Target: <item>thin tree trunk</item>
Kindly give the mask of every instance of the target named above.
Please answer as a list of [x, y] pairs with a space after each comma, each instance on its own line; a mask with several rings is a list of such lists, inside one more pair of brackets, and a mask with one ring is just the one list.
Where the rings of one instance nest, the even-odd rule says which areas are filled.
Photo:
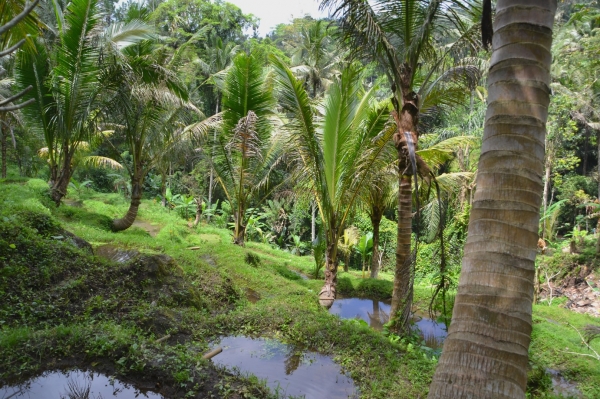
[[400, 115], [393, 113], [398, 129], [394, 137], [394, 143], [398, 152], [399, 162], [398, 167], [399, 181], [398, 204], [398, 230], [394, 284], [390, 314], [393, 328], [401, 334], [409, 332], [409, 321], [413, 296], [413, 272], [411, 252], [412, 214], [412, 186], [411, 179], [414, 172], [411, 161], [411, 152], [417, 150], [418, 139], [416, 129], [418, 122], [418, 95], [410, 90], [411, 72], [410, 67], [405, 63], [404, 67], [406, 71], [403, 77], [404, 85], [402, 89], [403, 97], [403, 103]]
[[[542, 198], [542, 203], [543, 215], [546, 216], [546, 213], [549, 202], [548, 201], [549, 190], [550, 186], [551, 170], [552, 159], [548, 153], [545, 163], [545, 176], [543, 193]], [[550, 220], [546, 219], [543, 222], [542, 235], [542, 239], [545, 239], [546, 227]]]
[[[214, 183], [214, 170], [211, 164], [209, 183], [208, 204], [208, 209], [210, 209], [212, 204], [213, 189]], [[216, 142], [217, 136], [217, 131], [218, 130], [214, 129], [213, 136], [213, 149]], [[219, 98], [217, 97], [216, 111], [215, 114], [218, 114], [219, 110]], [[209, 211], [207, 218], [208, 221], [210, 221], [210, 213]]]
[[54, 166], [51, 170], [50, 194], [57, 207], [60, 206], [61, 200], [67, 193], [67, 188], [73, 173], [73, 168], [71, 164], [72, 158], [71, 149], [64, 145], [63, 148], [68, 148], [63, 161], [61, 168], [59, 169], [58, 165]]
[[[311, 224], [311, 242], [314, 242], [316, 238], [316, 204], [313, 200], [312, 205]], [[600, 187], [599, 185], [599, 189], [600, 191]], [[600, 170], [600, 165], [599, 168]]]
[[338, 236], [337, 232], [328, 232], [327, 237], [326, 259], [325, 272], [325, 283], [319, 294], [319, 301], [321, 305], [327, 308], [331, 307], [336, 297], [337, 273], [337, 246]]
[[196, 208], [196, 212], [195, 219], [193, 225], [195, 228], [199, 223], [201, 218], [202, 212], [202, 200], [197, 198], [195, 198]]
[[549, 98], [552, 29], [557, 0], [497, 0], [492, 59], [490, 63], [488, 108], [477, 178], [477, 189], [472, 208], [459, 285], [448, 336], [427, 398], [525, 398], [528, 363], [528, 350], [532, 325], [531, 316], [540, 206], [543, 187], [545, 128]]
[[6, 179], [7, 173], [7, 138], [8, 134], [5, 133], [5, 129], [3, 124], [0, 120], [0, 144], [1, 150], [0, 148], [1, 158], [1, 177]]
[[161, 189], [162, 206], [165, 207], [167, 206], [166, 191], [166, 173], [163, 169], [163, 171], [161, 171], [161, 184], [160, 191]]
[[395, 329], [402, 333], [407, 332], [413, 297], [413, 279], [411, 254], [412, 190], [411, 175], [401, 175], [400, 179], [398, 209], [398, 233], [396, 255], [396, 263], [391, 306], [390, 313], [390, 318], [393, 319]]
[[378, 208], [377, 210], [373, 210], [371, 220], [373, 231], [373, 249], [371, 263], [371, 267], [370, 278], [377, 279], [379, 270], [379, 247], [378, 249], [379, 241], [379, 235], [381, 219], [382, 215], [378, 212]]
[[136, 165], [134, 171], [134, 173], [131, 179], [131, 199], [129, 209], [123, 218], [113, 220], [112, 225], [112, 230], [116, 232], [125, 230], [132, 226], [137, 216], [143, 193], [143, 175], [141, 165]]

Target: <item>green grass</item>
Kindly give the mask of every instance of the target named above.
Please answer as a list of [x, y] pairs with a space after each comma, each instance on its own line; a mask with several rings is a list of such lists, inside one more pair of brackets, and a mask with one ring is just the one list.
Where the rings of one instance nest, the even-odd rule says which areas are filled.
[[[128, 202], [117, 194], [99, 194], [88, 189], [68, 197], [81, 207], [61, 205], [58, 209], [46, 198], [47, 184], [39, 179], [12, 184], [0, 183], [0, 259], [11, 264], [0, 273], [0, 379], [25, 375], [60, 363], [57, 359], [68, 358], [81, 365], [109, 365], [121, 374], [133, 377], [154, 373], [161, 375], [175, 387], [175, 392], [194, 392], [201, 397], [211, 394], [222, 397], [229, 395], [217, 386], [229, 386], [234, 392], [254, 392], [255, 397], [265, 397], [265, 387], [255, 380], [219, 370], [200, 358], [212, 340], [224, 335], [268, 336], [330, 354], [352, 377], [364, 398], [415, 398], [426, 394], [437, 360], [402, 342], [393, 343], [380, 333], [352, 320], [339, 320], [318, 305], [317, 296], [323, 280], [304, 279], [297, 273], [310, 275], [315, 265], [312, 256], [295, 256], [260, 243], [250, 242], [243, 248], [231, 244], [231, 232], [204, 224], [192, 228], [174, 212], [170, 212], [154, 201], [143, 200], [138, 218], [161, 229], [155, 237], [137, 226], [116, 234], [110, 231], [110, 220], [126, 213]], [[569, 351], [585, 353], [571, 324], [580, 330], [587, 323], [598, 324], [598, 320], [559, 308], [540, 305], [534, 307], [534, 326], [530, 356], [535, 370], [556, 369], [578, 385], [587, 398], [600, 397], [600, 363], [592, 358], [565, 353]], [[63, 227], [96, 246], [109, 244], [150, 254], [165, 253], [175, 260], [155, 273], [139, 262], [128, 266], [118, 265], [87, 255], [64, 240], [54, 239]], [[360, 271], [352, 271], [338, 274], [338, 292], [345, 296], [359, 296], [386, 299], [391, 297], [393, 275], [382, 272], [380, 280], [362, 279]], [[430, 286], [416, 285], [414, 303], [420, 310], [428, 307], [432, 291]], [[262, 299], [254, 304], [246, 299], [246, 289], [257, 291]], [[546, 386], [531, 397], [551, 397]], [[159, 344], [153, 342], [168, 334], [174, 338]], [[201, 369], [192, 380], [188, 372]], [[247, 258], [257, 259], [254, 265], [248, 263]]]

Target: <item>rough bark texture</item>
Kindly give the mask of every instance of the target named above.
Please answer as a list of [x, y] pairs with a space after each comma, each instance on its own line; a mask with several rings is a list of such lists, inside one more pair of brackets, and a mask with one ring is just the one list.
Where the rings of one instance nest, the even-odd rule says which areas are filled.
[[196, 208], [196, 212], [195, 219], [193, 223], [194, 228], [195, 227], [199, 224], [202, 214], [202, 200], [198, 198], [195, 198]]
[[403, 93], [403, 103], [400, 114], [393, 113], [398, 129], [394, 137], [394, 142], [398, 152], [399, 162], [398, 172], [399, 176], [398, 211], [398, 231], [394, 285], [390, 315], [393, 328], [400, 333], [408, 332], [409, 326], [409, 320], [413, 296], [413, 279], [411, 251], [412, 215], [412, 185], [411, 181], [413, 170], [409, 155], [409, 144], [407, 138], [407, 132], [416, 152], [417, 148], [418, 100], [416, 93], [409, 91], [411, 74], [409, 66], [405, 65], [405, 69]]
[[337, 273], [337, 245], [338, 235], [334, 232], [329, 232], [327, 240], [325, 275], [325, 283], [319, 294], [319, 301], [321, 305], [327, 308], [331, 307], [336, 297]]
[[400, 332], [406, 332], [408, 326], [413, 296], [413, 277], [411, 261], [412, 200], [412, 187], [410, 175], [401, 175], [400, 179], [398, 209], [398, 233], [396, 255], [396, 263], [392, 297], [392, 302], [390, 312], [390, 318], [394, 321], [393, 328]]
[[477, 178], [477, 189], [472, 208], [459, 285], [451, 325], [431, 387], [428, 398], [524, 398], [527, 379], [528, 347], [530, 342], [534, 271], [541, 197], [543, 186], [545, 126], [549, 101], [552, 26], [556, 9], [556, 0], [498, 0], [492, 58], [490, 63], [488, 108]]
[[112, 225], [112, 230], [116, 232], [125, 230], [132, 226], [136, 218], [141, 201], [143, 192], [143, 174], [141, 171], [141, 167], [135, 169], [131, 181], [131, 200], [129, 208], [127, 212], [123, 218], [113, 220]]
[[370, 277], [375, 279], [378, 278], [379, 266], [379, 251], [378, 247], [379, 243], [379, 233], [383, 210], [380, 212], [379, 208], [372, 210], [371, 216], [371, 220], [373, 231], [373, 247], [371, 263], [371, 270]]
[[[51, 168], [51, 176], [49, 184], [50, 188], [50, 193], [52, 200], [56, 203], [56, 207], [60, 206], [61, 200], [67, 193], [68, 185], [72, 176], [73, 172], [72, 162], [74, 149], [68, 149], [61, 166], [57, 165]], [[67, 146], [63, 146], [63, 148], [68, 148]]]

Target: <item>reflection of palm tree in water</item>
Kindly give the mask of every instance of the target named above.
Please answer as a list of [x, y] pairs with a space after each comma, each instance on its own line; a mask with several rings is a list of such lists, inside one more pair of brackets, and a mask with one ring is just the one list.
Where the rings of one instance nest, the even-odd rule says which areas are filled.
[[382, 330], [384, 325], [389, 319], [389, 314], [384, 311], [380, 309], [379, 302], [378, 300], [372, 300], [373, 312], [371, 313], [367, 312], [369, 319], [369, 324], [373, 329], [378, 330]]
[[290, 375], [298, 368], [301, 363], [303, 356], [303, 351], [299, 350], [299, 348], [291, 346], [288, 353], [286, 356], [284, 363], [285, 371], [286, 375]]

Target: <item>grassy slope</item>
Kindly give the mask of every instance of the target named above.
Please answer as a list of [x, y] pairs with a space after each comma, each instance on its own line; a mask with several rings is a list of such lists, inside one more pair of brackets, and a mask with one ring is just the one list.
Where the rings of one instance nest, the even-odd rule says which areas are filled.
[[[231, 245], [229, 231], [203, 225], [191, 230], [186, 222], [153, 202], [143, 201], [138, 218], [162, 227], [156, 238], [137, 227], [116, 234], [109, 231], [109, 220], [126, 212], [127, 204], [119, 195], [84, 193], [81, 198], [75, 198], [83, 207], [62, 206], [57, 209], [43, 207], [39, 199], [46, 183], [33, 180], [24, 185], [0, 185], [0, 218], [15, 214], [15, 208], [54, 216], [66, 229], [96, 245], [110, 243], [148, 253], [165, 253], [174, 258], [177, 265], [172, 272], [180, 281], [171, 285], [188, 294], [175, 298], [142, 283], [149, 277], [117, 274], [103, 282], [105, 289], [90, 295], [71, 298], [82, 303], [81, 309], [72, 309], [72, 315], [59, 321], [46, 316], [48, 306], [58, 305], [49, 300], [17, 315], [8, 315], [0, 333], [0, 379], [61, 363], [57, 359], [69, 358], [82, 364], [114, 367], [119, 373], [133, 376], [152, 372], [174, 387], [173, 394], [179, 397], [190, 391], [203, 398], [207, 390], [218, 397], [237, 394], [260, 397], [266, 394], [259, 384], [215, 370], [199, 356], [207, 350], [209, 341], [221, 335], [265, 335], [308, 346], [333, 355], [354, 379], [364, 397], [381, 398], [423, 398], [436, 363], [417, 351], [406, 352], [406, 344], [392, 343], [385, 337], [356, 322], [338, 320], [319, 307], [316, 298], [321, 280], [304, 280], [289, 269], [311, 275], [313, 261], [310, 257], [297, 257], [262, 244], [249, 243], [245, 249]], [[564, 350], [584, 352], [576, 332], [565, 323], [581, 328], [586, 323], [599, 324], [597, 320], [556, 307], [536, 306], [531, 356], [535, 371], [550, 368], [560, 370], [568, 378], [578, 382], [582, 391], [590, 398], [600, 397], [600, 362], [588, 357], [565, 354]], [[383, 275], [380, 281], [362, 280], [359, 272], [340, 273], [339, 281], [341, 294], [389, 297], [391, 292], [391, 276]], [[86, 257], [75, 275], [42, 286], [87, 285], [96, 267], [108, 275], [120, 266]], [[532, 387], [539, 388], [536, 397], [548, 397], [548, 377], [532, 371]], [[429, 288], [416, 287], [416, 302], [422, 306], [428, 303]], [[254, 305], [245, 299], [246, 288], [260, 293], [261, 299]], [[260, 258], [260, 264], [254, 268], [243, 261], [249, 251]], [[142, 286], [139, 291], [126, 292], [117, 279]], [[174, 337], [159, 346], [153, 341], [168, 332]], [[0, 237], [0, 256], [11, 251]], [[49, 251], [50, 262], [62, 263], [53, 251]], [[129, 311], [122, 311], [123, 303], [130, 293]], [[47, 239], [42, 246], [64, 245]], [[24, 299], [14, 303], [26, 309]], [[41, 286], [30, 289], [33, 296]], [[48, 265], [51, 274], [57, 272]], [[600, 351], [600, 343], [593, 346]]]
[[[116, 234], [109, 231], [108, 221], [126, 211], [127, 203], [116, 195], [84, 194], [79, 200], [84, 207], [62, 206], [57, 209], [43, 207], [39, 199], [45, 183], [33, 180], [24, 185], [0, 185], [1, 218], [7, 231], [0, 239], [0, 258], [9, 259], [10, 265], [0, 276], [0, 296], [13, 298], [10, 303], [0, 300], [0, 380], [70, 363], [109, 368], [133, 378], [152, 375], [177, 389], [170, 393], [180, 398], [189, 392], [205, 398], [208, 391], [216, 397], [266, 396], [260, 384], [217, 371], [199, 357], [208, 349], [209, 341], [223, 335], [239, 334], [273, 336], [333, 355], [354, 379], [364, 397], [417, 398], [425, 392], [435, 364], [415, 351], [404, 353], [402, 344], [393, 344], [385, 337], [356, 322], [339, 320], [318, 306], [315, 292], [321, 286], [319, 281], [303, 280], [287, 267], [309, 268], [311, 261], [253, 243], [244, 249], [231, 245], [228, 231], [206, 226], [191, 230], [185, 222], [152, 202], [143, 201], [139, 219], [164, 226], [156, 237], [150, 237], [143, 229], [135, 228]], [[68, 230], [97, 246], [108, 243], [149, 253], [166, 253], [176, 262], [161, 278], [146, 274], [140, 266], [125, 267], [87, 256], [57, 238], [60, 233], [53, 224], [44, 238], [24, 225], [20, 215], [30, 218], [34, 214], [46, 215], [44, 223], [52, 224], [57, 220]], [[245, 297], [245, 288], [256, 290], [263, 299], [252, 305]], [[248, 251], [262, 259], [256, 268], [243, 262]], [[169, 333], [173, 338], [159, 344], [153, 341]], [[32, 266], [35, 257], [45, 257], [43, 264]], [[17, 280], [30, 282], [21, 287]]]

